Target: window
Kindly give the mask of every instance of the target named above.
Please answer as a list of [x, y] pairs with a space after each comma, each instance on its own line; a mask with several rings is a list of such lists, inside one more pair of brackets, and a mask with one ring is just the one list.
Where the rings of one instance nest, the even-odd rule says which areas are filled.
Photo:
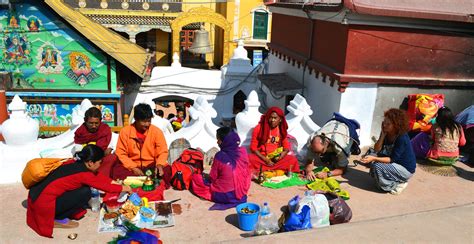
[[268, 24], [268, 13], [266, 12], [255, 11], [254, 14], [254, 18], [253, 35], [253, 39], [261, 39], [266, 40], [267, 38]]

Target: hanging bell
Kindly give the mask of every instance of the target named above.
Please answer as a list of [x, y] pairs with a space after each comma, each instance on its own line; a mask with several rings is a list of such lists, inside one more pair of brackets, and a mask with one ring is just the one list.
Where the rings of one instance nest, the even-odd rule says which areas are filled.
[[213, 52], [209, 39], [209, 32], [202, 28], [201, 29], [196, 31], [194, 36], [194, 40], [191, 46], [188, 50], [193, 53], [198, 54], [204, 54]]

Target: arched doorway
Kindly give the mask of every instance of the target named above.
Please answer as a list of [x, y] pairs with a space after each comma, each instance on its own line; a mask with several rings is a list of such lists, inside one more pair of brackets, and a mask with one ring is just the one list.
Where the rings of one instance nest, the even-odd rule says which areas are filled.
[[190, 10], [180, 15], [171, 23], [172, 35], [172, 49], [173, 53], [180, 53], [180, 33], [182, 28], [187, 25], [193, 23], [201, 22], [210, 23], [215, 25], [223, 29], [224, 33], [224, 38], [222, 60], [222, 64], [227, 64], [229, 60], [231, 48], [231, 24], [227, 21], [225, 17], [215, 12], [212, 9], [204, 7], [197, 7]]
[[163, 97], [154, 98], [153, 101], [155, 103], [155, 107], [153, 109], [155, 114], [158, 115], [158, 111], [161, 110], [163, 111], [163, 118], [170, 120], [170, 122], [177, 117], [179, 112], [182, 111], [184, 118], [185, 124], [189, 124], [191, 119], [188, 111], [190, 106], [193, 106], [194, 100], [187, 98], [179, 96], [161, 96]]

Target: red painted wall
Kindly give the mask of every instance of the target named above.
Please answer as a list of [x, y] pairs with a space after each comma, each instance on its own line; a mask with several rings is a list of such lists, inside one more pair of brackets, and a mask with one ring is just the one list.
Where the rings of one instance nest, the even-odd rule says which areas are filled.
[[272, 16], [272, 31], [271, 33], [272, 39], [271, 43], [284, 47], [305, 57], [309, 55], [309, 50], [310, 29], [311, 25], [309, 20], [307, 18], [303, 18], [291, 16], [284, 15], [273, 13]]
[[342, 73], [344, 70], [346, 51], [347, 48], [346, 45], [348, 37], [347, 32], [348, 29], [346, 25], [342, 25], [337, 23], [317, 20], [314, 29], [314, 37], [312, 55], [312, 59], [333, 69], [338, 72]]
[[414, 30], [398, 28], [382, 27], [356, 26], [350, 26], [348, 37], [347, 57], [344, 73], [349, 74], [395, 76], [418, 77], [429, 77], [449, 79], [470, 79], [474, 78], [474, 37], [424, 30]]

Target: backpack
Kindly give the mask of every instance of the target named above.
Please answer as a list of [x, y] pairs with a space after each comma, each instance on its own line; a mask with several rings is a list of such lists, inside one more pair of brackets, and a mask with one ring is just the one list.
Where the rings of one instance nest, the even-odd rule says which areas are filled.
[[27, 163], [22, 173], [22, 182], [25, 188], [29, 189], [36, 184], [48, 176], [50, 172], [51, 172], [63, 164], [67, 159], [55, 158], [34, 158]]
[[175, 160], [171, 166], [172, 170], [171, 181], [170, 179], [170, 184], [174, 189], [179, 190], [183, 190], [190, 189], [192, 175], [196, 173], [198, 174], [202, 173], [203, 169], [203, 164], [204, 156], [202, 152], [196, 149], [188, 148], [183, 151], [179, 158]]

